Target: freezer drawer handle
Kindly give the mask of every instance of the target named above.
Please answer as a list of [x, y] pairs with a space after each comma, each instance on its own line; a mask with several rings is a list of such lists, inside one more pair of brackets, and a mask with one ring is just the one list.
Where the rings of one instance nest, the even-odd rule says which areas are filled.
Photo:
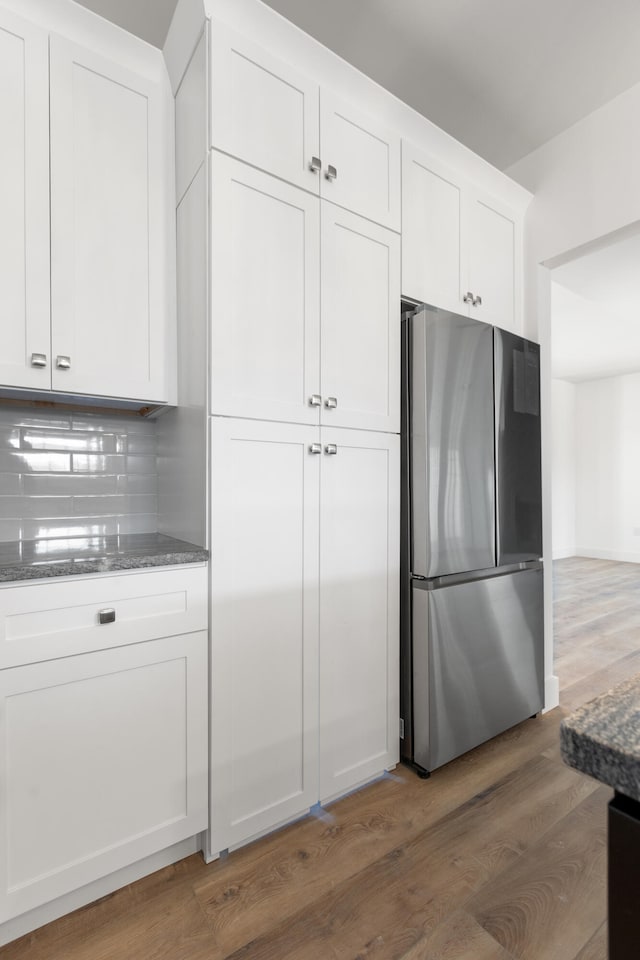
[[115, 622], [116, 618], [116, 612], [114, 608], [106, 608], [99, 611], [99, 624], [106, 624]]

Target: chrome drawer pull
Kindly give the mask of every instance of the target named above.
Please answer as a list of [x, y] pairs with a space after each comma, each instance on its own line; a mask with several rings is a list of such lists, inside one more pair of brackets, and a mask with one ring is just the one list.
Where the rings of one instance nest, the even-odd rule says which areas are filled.
[[99, 624], [106, 624], [115, 622], [116, 618], [116, 612], [114, 608], [106, 608], [99, 611]]

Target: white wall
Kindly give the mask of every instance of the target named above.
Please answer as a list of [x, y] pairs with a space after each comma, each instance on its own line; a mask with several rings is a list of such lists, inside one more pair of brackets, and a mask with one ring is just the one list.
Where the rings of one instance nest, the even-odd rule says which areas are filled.
[[576, 400], [577, 387], [573, 383], [555, 378], [552, 383], [552, 550], [554, 559], [575, 555], [576, 545]]
[[530, 209], [532, 251], [537, 262], [550, 259], [620, 229], [640, 219], [640, 125], [636, 122], [640, 112], [640, 83], [614, 99], [527, 156], [505, 172], [534, 192], [536, 198]]
[[640, 111], [640, 83], [603, 106], [505, 171], [535, 194], [528, 212], [525, 235], [526, 266], [525, 277], [525, 335], [540, 339], [542, 369], [541, 402], [543, 421], [543, 490], [545, 581], [545, 638], [546, 708], [558, 702], [559, 693], [557, 679], [553, 674], [553, 622], [551, 568], [552, 550], [552, 432], [550, 428], [552, 401], [550, 350], [551, 314], [551, 271], [544, 266], [558, 265], [581, 248], [588, 248], [604, 236], [616, 232], [622, 234], [640, 219], [640, 125], [637, 121]]
[[576, 390], [576, 555], [640, 563], [640, 485], [638, 481], [640, 465], [640, 373], [580, 383]]

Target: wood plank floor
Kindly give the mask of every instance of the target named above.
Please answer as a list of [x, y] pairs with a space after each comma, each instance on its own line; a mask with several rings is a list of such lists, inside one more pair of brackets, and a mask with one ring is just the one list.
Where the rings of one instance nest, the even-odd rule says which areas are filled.
[[439, 770], [425, 783], [405, 768], [330, 806], [324, 819], [308, 818], [206, 867], [197, 855], [152, 875], [0, 949], [2, 960], [294, 960], [606, 960], [606, 807], [611, 791], [563, 766], [558, 753], [558, 725], [565, 713], [640, 669], [640, 565], [574, 558], [555, 563], [556, 670], [561, 680], [561, 707], [542, 717], [528, 721]]

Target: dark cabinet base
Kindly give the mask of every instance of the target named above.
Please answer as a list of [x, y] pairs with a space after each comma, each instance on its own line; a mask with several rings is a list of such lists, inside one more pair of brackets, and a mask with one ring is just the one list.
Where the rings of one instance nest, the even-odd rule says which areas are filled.
[[640, 803], [617, 793], [609, 804], [608, 827], [608, 901], [609, 960], [638, 960], [640, 951]]

